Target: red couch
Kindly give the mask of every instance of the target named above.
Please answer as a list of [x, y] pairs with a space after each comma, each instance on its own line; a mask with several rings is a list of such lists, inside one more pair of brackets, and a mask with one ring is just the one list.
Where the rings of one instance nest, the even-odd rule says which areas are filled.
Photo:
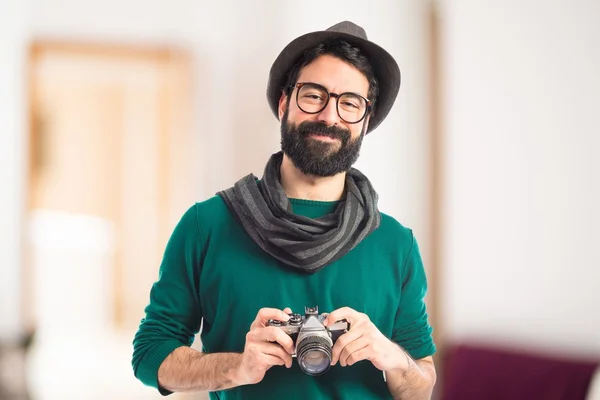
[[458, 345], [447, 350], [441, 396], [441, 400], [586, 400], [591, 381], [599, 362], [590, 360], [570, 359], [555, 357], [533, 353], [526, 353], [494, 347], [488, 347], [480, 345]]

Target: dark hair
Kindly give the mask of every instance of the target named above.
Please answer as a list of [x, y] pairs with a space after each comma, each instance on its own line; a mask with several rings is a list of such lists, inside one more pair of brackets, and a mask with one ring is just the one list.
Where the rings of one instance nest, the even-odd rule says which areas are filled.
[[334, 38], [323, 42], [317, 46], [306, 51], [301, 59], [292, 66], [288, 72], [286, 84], [284, 90], [286, 97], [290, 95], [292, 88], [296, 83], [301, 69], [305, 67], [322, 55], [331, 55], [354, 66], [358, 70], [365, 75], [369, 83], [369, 88], [367, 96], [371, 102], [370, 112], [373, 113], [377, 97], [379, 93], [379, 85], [374, 73], [372, 66], [369, 60], [358, 47], [353, 46], [346, 41], [338, 38]]

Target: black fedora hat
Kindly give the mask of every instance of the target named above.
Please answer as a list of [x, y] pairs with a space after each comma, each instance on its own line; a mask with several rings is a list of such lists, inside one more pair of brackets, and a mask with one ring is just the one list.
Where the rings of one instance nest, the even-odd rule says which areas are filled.
[[287, 79], [288, 72], [300, 59], [306, 51], [329, 39], [340, 38], [359, 48], [372, 64], [375, 76], [379, 83], [379, 94], [375, 103], [375, 111], [369, 122], [367, 133], [373, 130], [385, 119], [395, 102], [400, 86], [401, 77], [398, 65], [392, 56], [383, 48], [368, 40], [365, 30], [361, 27], [349, 21], [343, 21], [323, 31], [318, 31], [306, 34], [297, 38], [288, 44], [281, 52], [273, 64], [270, 71], [267, 89], [267, 99], [274, 114], [278, 119], [278, 104]]

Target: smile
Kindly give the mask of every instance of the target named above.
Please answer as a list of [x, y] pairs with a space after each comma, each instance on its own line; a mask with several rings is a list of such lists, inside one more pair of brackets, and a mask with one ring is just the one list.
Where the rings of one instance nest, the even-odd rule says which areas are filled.
[[334, 142], [339, 140], [339, 139], [324, 135], [316, 134], [310, 134], [309, 136], [312, 138], [323, 141], [330, 142]]

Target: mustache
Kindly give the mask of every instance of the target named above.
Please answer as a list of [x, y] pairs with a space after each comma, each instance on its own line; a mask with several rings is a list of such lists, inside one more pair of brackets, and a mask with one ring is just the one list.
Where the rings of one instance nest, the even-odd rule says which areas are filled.
[[311, 121], [305, 121], [298, 125], [298, 132], [302, 137], [306, 137], [310, 134], [316, 134], [330, 137], [336, 139], [338, 139], [345, 143], [349, 140], [350, 136], [350, 132], [347, 130], [339, 127], [333, 126], [329, 127], [322, 123]]

